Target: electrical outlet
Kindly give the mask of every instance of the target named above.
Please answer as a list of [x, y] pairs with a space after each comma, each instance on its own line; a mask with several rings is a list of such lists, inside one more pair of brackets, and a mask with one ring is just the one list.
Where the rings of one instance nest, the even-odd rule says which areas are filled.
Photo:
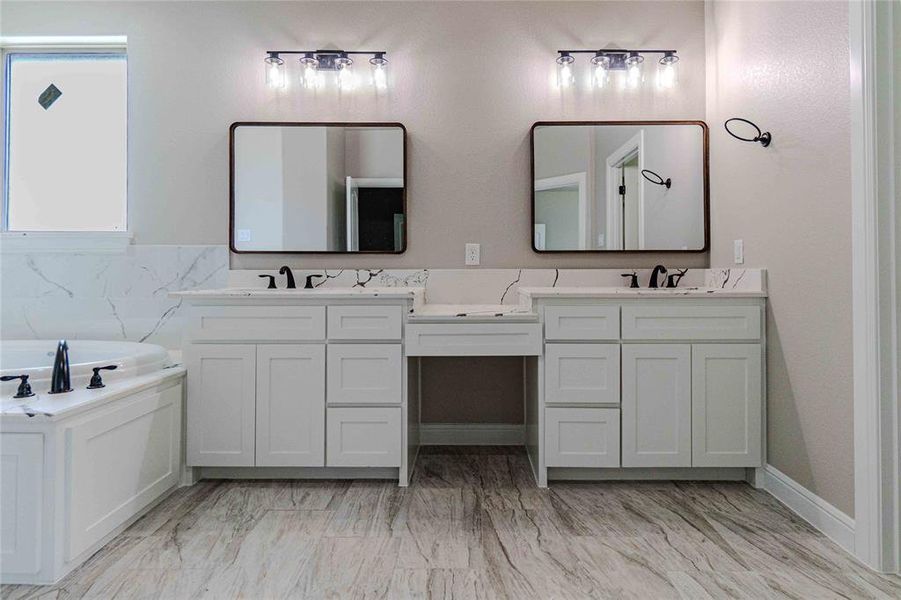
[[744, 264], [743, 247], [743, 240], [739, 239], [734, 240], [734, 264]]
[[251, 230], [247, 229], [238, 229], [237, 234], [237, 241], [242, 242], [251, 242]]
[[469, 266], [475, 266], [480, 264], [480, 244], [476, 243], [467, 243], [465, 246], [465, 264]]

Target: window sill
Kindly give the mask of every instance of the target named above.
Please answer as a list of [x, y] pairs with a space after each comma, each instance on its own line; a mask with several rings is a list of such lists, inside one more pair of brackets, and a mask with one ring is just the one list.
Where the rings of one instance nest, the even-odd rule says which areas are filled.
[[69, 253], [92, 254], [121, 254], [126, 252], [133, 239], [133, 235], [129, 232], [2, 232], [0, 236], [0, 253], [12, 254], [17, 253]]

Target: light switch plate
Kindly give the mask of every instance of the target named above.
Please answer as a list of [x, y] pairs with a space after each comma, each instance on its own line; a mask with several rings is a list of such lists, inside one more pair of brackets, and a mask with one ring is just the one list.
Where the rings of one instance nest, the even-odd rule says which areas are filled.
[[465, 264], [469, 266], [476, 266], [480, 264], [480, 244], [476, 243], [465, 243]]
[[744, 264], [743, 247], [743, 240], [739, 239], [734, 240], [734, 264]]

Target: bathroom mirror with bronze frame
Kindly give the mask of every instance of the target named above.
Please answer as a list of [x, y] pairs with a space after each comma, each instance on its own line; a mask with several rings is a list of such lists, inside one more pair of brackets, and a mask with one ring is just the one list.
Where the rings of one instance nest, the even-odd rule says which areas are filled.
[[706, 252], [709, 246], [709, 170], [708, 127], [703, 121], [580, 121], [576, 122], [536, 122], [531, 129], [531, 179], [532, 249], [538, 252]]
[[229, 140], [230, 168], [230, 249], [236, 253], [401, 253], [405, 251], [407, 238], [406, 157], [406, 129], [399, 123], [280, 122], [236, 122], [231, 125]]

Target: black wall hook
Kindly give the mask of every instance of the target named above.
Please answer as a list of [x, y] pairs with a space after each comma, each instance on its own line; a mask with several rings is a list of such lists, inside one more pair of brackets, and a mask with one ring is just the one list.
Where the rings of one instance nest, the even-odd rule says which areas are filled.
[[672, 182], [670, 178], [664, 179], [658, 174], [648, 169], [644, 169], [640, 172], [644, 178], [653, 184], [665, 186], [668, 190], [671, 188]]
[[[770, 132], [764, 132], [754, 123], [746, 119], [740, 118], [730, 118], [725, 121], [724, 126], [725, 130], [733, 137], [739, 140], [749, 142], [759, 142], [764, 147], [768, 147], [772, 140], [772, 136]], [[736, 135], [729, 127], [729, 123], [734, 121], [741, 122], [751, 126], [756, 130], [756, 136], [752, 138], [747, 138]]]

